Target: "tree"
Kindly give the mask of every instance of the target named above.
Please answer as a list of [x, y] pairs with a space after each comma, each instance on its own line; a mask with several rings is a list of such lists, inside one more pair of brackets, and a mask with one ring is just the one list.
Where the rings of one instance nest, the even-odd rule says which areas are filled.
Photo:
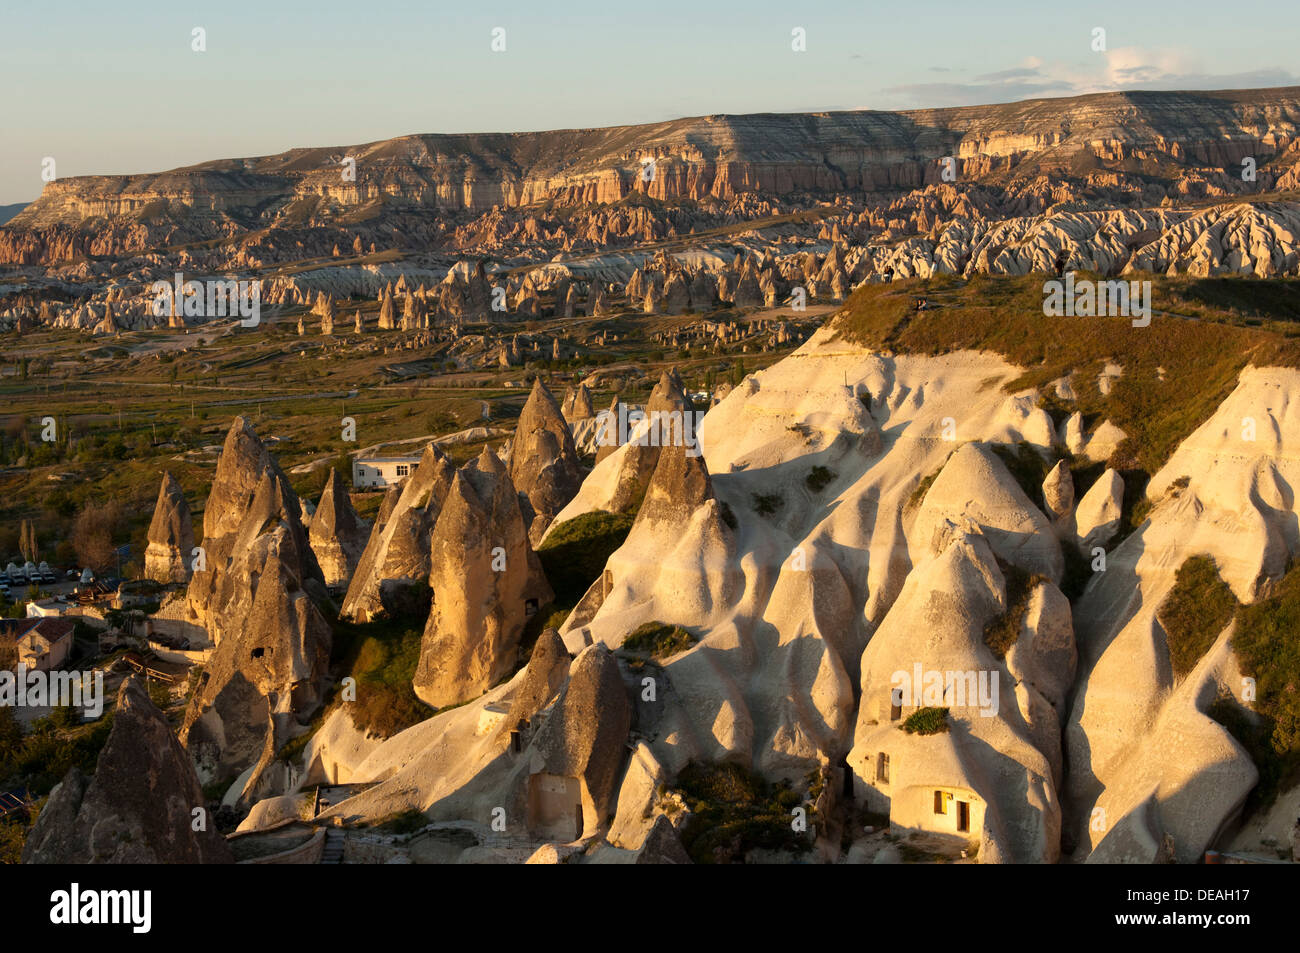
[[0, 706], [0, 760], [6, 760], [18, 751], [23, 739], [23, 726], [17, 719], [13, 707], [9, 706]]
[[39, 562], [39, 550], [35, 528], [29, 519], [24, 519], [21, 524], [19, 546], [23, 559], [35, 562]]
[[88, 503], [81, 510], [73, 524], [72, 541], [78, 559], [83, 567], [101, 569], [113, 564], [115, 557], [113, 538], [121, 519], [120, 505], [113, 500], [102, 504]]
[[734, 387], [739, 386], [746, 376], [745, 364], [743, 359], [739, 359], [732, 369], [731, 382]]
[[351, 454], [343, 452], [336, 457], [332, 465], [334, 469], [338, 471], [343, 481], [345, 486], [351, 485], [353, 475]]

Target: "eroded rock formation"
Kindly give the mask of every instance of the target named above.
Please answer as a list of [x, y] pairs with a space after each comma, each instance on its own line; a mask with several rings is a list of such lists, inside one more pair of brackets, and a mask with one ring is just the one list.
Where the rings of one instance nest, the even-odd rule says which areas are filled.
[[518, 421], [511, 453], [510, 478], [520, 495], [530, 540], [535, 544], [539, 542], [554, 518], [574, 496], [582, 482], [583, 475], [569, 426], [554, 398], [538, 377]]
[[147, 538], [144, 572], [147, 577], [162, 583], [186, 583], [190, 580], [194, 537], [190, 511], [183, 490], [169, 471], [164, 474]]
[[321, 568], [325, 583], [330, 586], [347, 586], [362, 556], [368, 537], [367, 528], [358, 517], [352, 505], [348, 491], [338, 470], [331, 468], [323, 491], [310, 523], [309, 536], [312, 549]]
[[331, 643], [331, 629], [315, 602], [327, 599], [321, 571], [309, 546], [298, 498], [246, 419], [236, 418], [226, 439], [204, 515], [203, 568], [196, 568], [187, 593], [190, 618], [205, 628], [216, 646], [188, 707], [180, 734], [203, 778], [228, 781], [240, 775], [239, 798], [261, 794], [262, 774], [286, 740], [315, 713], [322, 699]]
[[422, 587], [428, 582], [430, 570], [430, 535], [451, 485], [455, 468], [442, 452], [430, 443], [425, 449], [418, 466], [400, 489], [391, 489], [386, 496], [355, 571], [342, 605], [343, 614], [364, 622], [382, 615], [395, 616], [421, 613], [424, 607]]
[[431, 537], [430, 583], [434, 599], [424, 631], [420, 659], [414, 682], [417, 695], [429, 705], [439, 707], [456, 704], [479, 695], [513, 670], [526, 621], [551, 601], [552, 592], [529, 541], [520, 499], [503, 464], [487, 447], [479, 457], [455, 473]]
[[165, 864], [232, 863], [234, 858], [207, 811], [203, 792], [187, 753], [177, 740], [164, 715], [150, 699], [143, 682], [131, 676], [120, 687], [112, 730], [89, 779], [74, 767], [50, 795], [24, 845], [23, 862], [49, 864]]

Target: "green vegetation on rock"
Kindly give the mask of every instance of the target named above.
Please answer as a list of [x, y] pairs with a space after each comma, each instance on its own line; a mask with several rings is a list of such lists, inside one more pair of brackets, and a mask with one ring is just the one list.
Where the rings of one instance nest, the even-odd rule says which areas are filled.
[[113, 710], [107, 710], [103, 717], [90, 724], [61, 729], [52, 718], [37, 719], [25, 732], [17, 721], [12, 708], [0, 707], [0, 790], [26, 788], [31, 796], [47, 795], [64, 777], [71, 767], [76, 766], [87, 775], [93, 774], [101, 751], [107, 741], [114, 719]]
[[555, 604], [571, 607], [580, 600], [590, 586], [601, 574], [611, 554], [621, 546], [629, 533], [635, 517], [630, 514], [616, 514], [604, 511], [593, 511], [568, 520], [553, 527], [537, 551], [547, 578], [555, 593]]
[[947, 732], [949, 728], [948, 715], [950, 710], [946, 707], [924, 707], [918, 709], [906, 718], [900, 726], [900, 729], [910, 734], [929, 735]]
[[[1148, 327], [1136, 327], [1125, 317], [1048, 318], [1043, 315], [1043, 275], [1018, 277], [975, 277], [968, 280], [945, 276], [862, 286], [849, 297], [834, 326], [847, 339], [877, 350], [933, 355], [968, 349], [993, 351], [1025, 371], [1005, 385], [1008, 393], [1045, 385], [1074, 372], [1078, 407], [1087, 422], [1108, 419], [1128, 435], [1109, 464], [1121, 471], [1136, 469], [1153, 474], [1176, 447], [1222, 403], [1245, 366], [1300, 366], [1300, 347], [1293, 322], [1298, 281], [1192, 280], [1153, 276], [1152, 307], [1197, 319], [1155, 315]], [[1123, 366], [1123, 375], [1112, 383], [1110, 394], [1104, 397], [1094, 383], [1104, 366], [1113, 360]], [[917, 314], [912, 306], [916, 295], [925, 295], [931, 307]], [[1229, 300], [1244, 318], [1233, 320], [1225, 312]], [[1099, 277], [1079, 272], [1078, 279]]]
[[[358, 624], [340, 620], [334, 626], [334, 656], [341, 670], [356, 679], [356, 701], [346, 703], [336, 691], [336, 703], [346, 707], [358, 730], [386, 739], [436, 713], [416, 696], [412, 684], [419, 660], [422, 633], [400, 620]], [[288, 744], [303, 743], [308, 735], [294, 739]]]
[[628, 652], [648, 655], [655, 659], [666, 659], [693, 646], [697, 640], [684, 627], [652, 621], [638, 626], [624, 641], [621, 648]]
[[1045, 577], [1030, 573], [1014, 565], [999, 562], [1005, 581], [1007, 609], [987, 623], [984, 629], [984, 640], [997, 659], [1003, 659], [1018, 639], [1032, 594], [1041, 583], [1047, 581]]
[[805, 483], [812, 492], [819, 493], [835, 479], [836, 474], [824, 466], [817, 465], [812, 467], [811, 471], [805, 479]]
[[[681, 771], [674, 785], [692, 813], [682, 833], [682, 844], [695, 863], [742, 863], [748, 851], [756, 848], [803, 853], [811, 848], [810, 836], [797, 833], [792, 829], [793, 809], [803, 803], [804, 797], [787, 784], [771, 784], [757, 774], [733, 763], [705, 764], [692, 762]], [[813, 823], [812, 811], [809, 807], [809, 831]]]
[[1235, 731], [1232, 720], [1224, 723], [1250, 752], [1262, 776], [1254, 796], [1262, 803], [1271, 803], [1279, 791], [1287, 788], [1300, 779], [1300, 566], [1293, 566], [1281, 580], [1272, 596], [1237, 610], [1237, 624], [1231, 641], [1244, 674], [1256, 680], [1256, 699], [1252, 707], [1259, 720], [1258, 727]]
[[1177, 570], [1174, 587], [1157, 610], [1157, 618], [1165, 632], [1173, 673], [1180, 679], [1190, 673], [1232, 619], [1238, 603], [1231, 590], [1221, 578], [1214, 560], [1199, 554], [1188, 559]]

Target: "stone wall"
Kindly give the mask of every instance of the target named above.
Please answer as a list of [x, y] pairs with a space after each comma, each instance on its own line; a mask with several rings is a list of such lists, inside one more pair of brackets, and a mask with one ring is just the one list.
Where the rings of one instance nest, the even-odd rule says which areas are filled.
[[320, 864], [326, 837], [326, 832], [325, 828], [319, 828], [307, 842], [298, 846], [274, 855], [246, 860], [241, 862], [245, 864]]

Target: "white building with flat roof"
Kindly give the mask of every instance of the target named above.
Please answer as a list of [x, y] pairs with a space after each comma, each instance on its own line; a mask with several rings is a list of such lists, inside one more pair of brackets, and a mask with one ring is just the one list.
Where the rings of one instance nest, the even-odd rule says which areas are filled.
[[352, 481], [354, 489], [380, 489], [404, 482], [415, 470], [422, 458], [418, 455], [406, 456], [363, 457], [354, 459], [352, 465]]

